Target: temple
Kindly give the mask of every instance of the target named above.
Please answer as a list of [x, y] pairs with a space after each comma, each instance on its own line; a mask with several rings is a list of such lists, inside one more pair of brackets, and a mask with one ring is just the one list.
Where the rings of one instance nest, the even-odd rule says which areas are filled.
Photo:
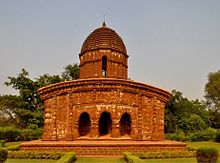
[[104, 22], [101, 27], [94, 30], [85, 40], [83, 44], [79, 55], [80, 63], [80, 78], [77, 80], [68, 81], [55, 84], [44, 87], [38, 90], [39, 95], [44, 102], [45, 107], [44, 128], [42, 138], [43, 139], [21, 144], [21, 149], [26, 150], [52, 150], [73, 151], [80, 155], [119, 155], [124, 151], [140, 152], [164, 150], [185, 150], [186, 145], [183, 143], [165, 140], [164, 135], [164, 116], [165, 106], [172, 94], [162, 89], [142, 83], [133, 81], [128, 79], [128, 60], [129, 56], [127, 53], [126, 47], [122, 39], [115, 31], [108, 27]]

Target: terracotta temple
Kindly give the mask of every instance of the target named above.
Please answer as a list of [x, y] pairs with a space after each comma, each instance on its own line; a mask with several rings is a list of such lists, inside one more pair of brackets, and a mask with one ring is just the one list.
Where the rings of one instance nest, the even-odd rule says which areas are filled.
[[171, 95], [170, 93], [162, 89], [142, 83], [133, 81], [128, 79], [128, 60], [129, 56], [127, 52], [126, 47], [122, 39], [115, 31], [108, 27], [103, 23], [102, 27], [95, 29], [86, 39], [83, 44], [79, 55], [80, 63], [80, 78], [77, 80], [68, 81], [55, 84], [44, 87], [38, 90], [41, 98], [44, 102], [45, 107], [44, 128], [42, 139], [21, 144], [21, 149], [26, 150], [52, 150], [73, 151], [80, 155], [119, 155], [124, 151], [143, 152], [147, 151], [170, 150], [184, 150], [187, 146], [182, 143], [165, 140], [164, 135], [164, 114], [165, 106]]

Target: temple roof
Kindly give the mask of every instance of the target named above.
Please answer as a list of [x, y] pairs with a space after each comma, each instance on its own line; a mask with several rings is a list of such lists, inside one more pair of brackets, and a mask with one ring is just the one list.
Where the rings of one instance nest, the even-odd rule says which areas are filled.
[[96, 29], [87, 37], [82, 46], [80, 55], [84, 54], [87, 51], [99, 49], [109, 49], [121, 52], [127, 55], [127, 51], [122, 39], [121, 38], [115, 31], [111, 29], [106, 26], [105, 22], [104, 21], [102, 27]]

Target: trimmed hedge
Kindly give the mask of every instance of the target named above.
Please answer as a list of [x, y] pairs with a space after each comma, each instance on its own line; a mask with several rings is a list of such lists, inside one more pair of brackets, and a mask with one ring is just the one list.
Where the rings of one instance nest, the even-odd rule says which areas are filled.
[[61, 157], [65, 155], [65, 153], [61, 152], [45, 152], [29, 151], [8, 151], [8, 158], [13, 159], [52, 159], [57, 160], [61, 158]]
[[55, 162], [58, 163], [72, 163], [76, 160], [76, 156], [75, 153], [71, 152], [66, 153], [64, 156], [63, 156], [57, 161]]
[[0, 163], [3, 163], [7, 158], [8, 154], [7, 150], [3, 149], [0, 148]]
[[20, 145], [15, 145], [13, 146], [5, 147], [4, 149], [8, 150], [9, 151], [19, 151]]
[[200, 147], [202, 148], [198, 148], [196, 151], [196, 158], [198, 163], [216, 163], [218, 159], [219, 153], [218, 155], [218, 151], [214, 148]]
[[125, 159], [127, 163], [138, 163], [143, 161], [138, 157], [129, 152], [123, 152], [124, 158]]
[[161, 159], [176, 158], [186, 158], [195, 157], [196, 155], [195, 151], [163, 151], [161, 152], [154, 152], [140, 153], [133, 154], [135, 155], [141, 159]]

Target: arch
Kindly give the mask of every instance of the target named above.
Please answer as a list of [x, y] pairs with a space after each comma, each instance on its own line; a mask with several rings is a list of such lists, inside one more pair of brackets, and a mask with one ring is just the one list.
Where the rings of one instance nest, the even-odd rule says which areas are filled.
[[130, 135], [131, 133], [131, 117], [127, 112], [123, 114], [120, 120], [120, 132], [121, 136], [126, 135]]
[[107, 76], [107, 58], [108, 57], [104, 56], [102, 58], [102, 76], [105, 77]]
[[79, 120], [79, 125], [78, 129], [79, 133], [79, 136], [85, 136], [89, 134], [90, 132], [91, 123], [89, 114], [86, 112], [84, 112], [80, 115]]
[[99, 132], [100, 136], [106, 135], [110, 133], [111, 133], [112, 129], [112, 123], [111, 114], [108, 112], [103, 112], [100, 117], [98, 127], [99, 125]]

